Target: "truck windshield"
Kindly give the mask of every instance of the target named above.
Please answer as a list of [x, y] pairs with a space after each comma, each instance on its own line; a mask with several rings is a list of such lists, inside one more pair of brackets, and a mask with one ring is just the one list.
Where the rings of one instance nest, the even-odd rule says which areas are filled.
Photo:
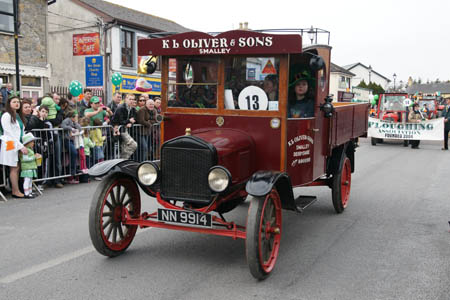
[[168, 89], [168, 93], [169, 97], [168, 102], [169, 107], [209, 108], [217, 108], [218, 62], [218, 58], [209, 56], [191, 56], [189, 57], [175, 57], [169, 58]]
[[278, 83], [279, 67], [280, 60], [279, 57], [252, 57], [234, 56], [225, 58], [225, 92], [224, 97], [226, 109], [255, 110], [269, 110], [278, 111], [278, 103], [279, 87]]
[[396, 111], [405, 111], [406, 107], [404, 103], [405, 98], [407, 97], [403, 95], [385, 95], [381, 104], [381, 110]]
[[429, 110], [434, 111], [435, 109], [435, 104], [434, 100], [420, 100], [419, 103], [420, 108], [423, 109], [424, 107], [425, 104]]

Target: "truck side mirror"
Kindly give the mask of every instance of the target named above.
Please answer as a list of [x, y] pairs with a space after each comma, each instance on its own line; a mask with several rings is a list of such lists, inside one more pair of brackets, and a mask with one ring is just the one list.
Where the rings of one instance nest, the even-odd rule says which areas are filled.
[[325, 67], [325, 63], [322, 57], [320, 56], [312, 56], [309, 63], [311, 70], [312, 70], [315, 72], [316, 72], [324, 68]]
[[334, 110], [334, 107], [331, 102], [333, 101], [333, 95], [328, 95], [325, 99], [325, 103], [322, 103], [320, 106], [320, 110], [323, 111], [326, 118], [331, 118], [333, 114]]

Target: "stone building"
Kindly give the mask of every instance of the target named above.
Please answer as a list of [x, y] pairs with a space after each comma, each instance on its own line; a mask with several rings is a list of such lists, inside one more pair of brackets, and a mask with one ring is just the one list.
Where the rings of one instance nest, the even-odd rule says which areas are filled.
[[[18, 45], [19, 61], [19, 70], [22, 96], [36, 98], [43, 95], [44, 91], [48, 89], [48, 80], [50, 76], [50, 67], [48, 63], [47, 44], [47, 0], [27, 0], [25, 1], [19, 1], [18, 9], [19, 21], [20, 23]], [[13, 88], [16, 89], [15, 47], [14, 38], [13, 16], [2, 14], [0, 25], [0, 78], [3, 84], [10, 82], [13, 84]], [[13, 13], [13, 0], [3, 0], [1, 8], [2, 12]]]
[[172, 21], [154, 16], [105, 1], [95, 0], [58, 0], [53, 4], [49, 5], [48, 11], [49, 25], [49, 58], [52, 68], [51, 85], [67, 87], [72, 80], [79, 80], [83, 86], [106, 91], [104, 102], [108, 102], [116, 87], [112, 86], [111, 77], [114, 72], [120, 72], [124, 79], [122, 84], [118, 87], [121, 93], [137, 93], [134, 89], [137, 80], [144, 80], [153, 86], [152, 91], [146, 92], [152, 96], [160, 94], [160, 71], [147, 76], [138, 76], [137, 71], [138, 58], [137, 53], [137, 41], [141, 38], [147, 38], [151, 33], [160, 32], [169, 32], [176, 33], [188, 31], [188, 29]]

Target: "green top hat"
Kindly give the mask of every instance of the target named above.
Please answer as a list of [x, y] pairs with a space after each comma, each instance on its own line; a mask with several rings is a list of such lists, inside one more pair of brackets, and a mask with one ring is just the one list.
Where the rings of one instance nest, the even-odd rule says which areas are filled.
[[289, 87], [293, 87], [294, 86], [299, 82], [303, 80], [306, 80], [311, 86], [314, 82], [314, 78], [311, 75], [309, 71], [305, 70], [299, 71], [297, 73], [294, 67], [293, 70], [291, 72], [291, 79], [289, 85]]

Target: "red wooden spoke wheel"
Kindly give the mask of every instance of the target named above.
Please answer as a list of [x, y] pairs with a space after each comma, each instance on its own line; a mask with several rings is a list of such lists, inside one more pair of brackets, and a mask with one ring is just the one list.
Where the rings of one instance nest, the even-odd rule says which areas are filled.
[[111, 174], [99, 185], [95, 193], [91, 204], [89, 216], [89, 231], [92, 242], [97, 251], [103, 255], [113, 257], [122, 254], [130, 245], [136, 233], [137, 225], [127, 225], [123, 224], [124, 210], [126, 209], [132, 217], [138, 217], [140, 214], [140, 196], [138, 188], [134, 180], [128, 177], [115, 174]]
[[256, 278], [260, 280], [266, 278], [274, 268], [279, 251], [281, 237], [282, 221], [281, 203], [278, 192], [273, 188], [272, 191], [264, 197], [254, 197], [250, 196], [250, 205], [247, 218], [246, 245], [246, 255], [251, 274]]
[[342, 160], [341, 167], [339, 171], [333, 176], [332, 189], [332, 199], [334, 208], [337, 213], [342, 213], [347, 206], [350, 195], [351, 185], [351, 165], [349, 157], [344, 156]]

